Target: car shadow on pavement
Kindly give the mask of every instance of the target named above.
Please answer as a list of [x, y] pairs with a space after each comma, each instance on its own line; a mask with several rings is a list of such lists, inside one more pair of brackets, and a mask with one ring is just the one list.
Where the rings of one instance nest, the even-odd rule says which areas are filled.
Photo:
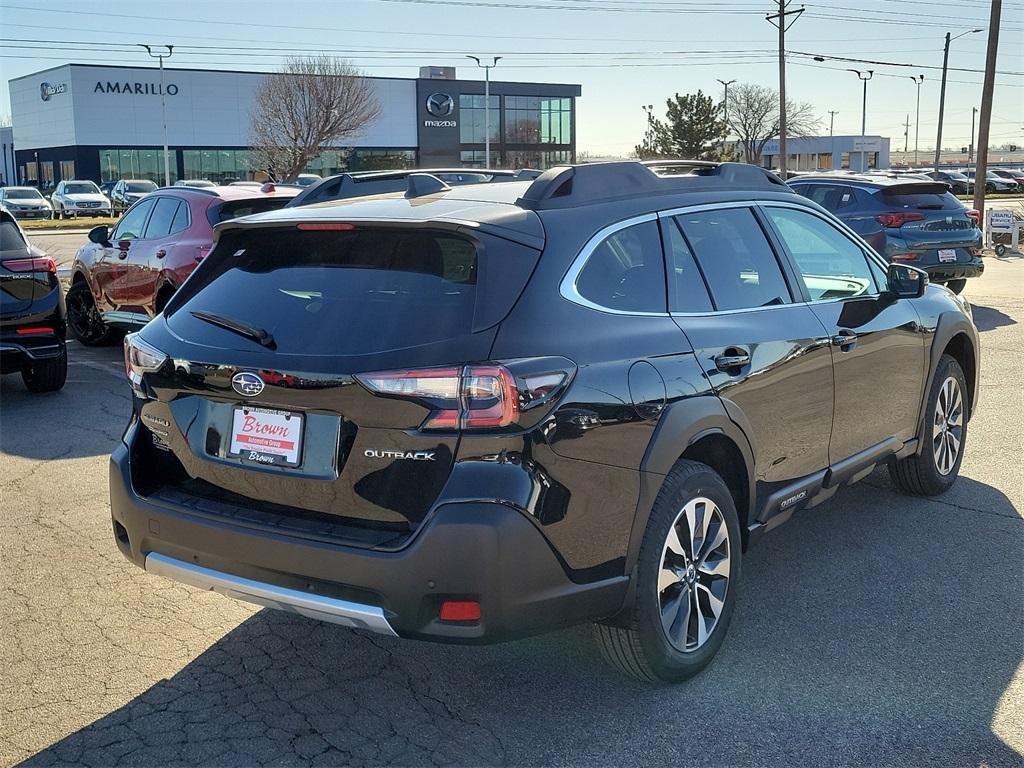
[[1016, 324], [1017, 321], [1008, 315], [1001, 311], [993, 308], [981, 305], [971, 305], [972, 313], [975, 324], [979, 331], [987, 331], [1002, 327]]
[[35, 460], [74, 458], [110, 454], [126, 425], [131, 412], [131, 393], [123, 374], [123, 354], [118, 347], [87, 349], [74, 342], [68, 342], [69, 367], [67, 380], [63, 389], [52, 393], [31, 393], [24, 386], [19, 374], [0, 376], [0, 452]]
[[884, 471], [771, 533], [745, 558], [740, 597], [730, 633], [712, 667], [680, 687], [644, 685], [603, 666], [586, 626], [498, 646], [468, 647], [386, 639], [271, 610], [257, 612], [181, 669], [120, 708], [25, 761], [22, 765], [337, 765], [668, 764], [876, 764], [1020, 766], [1022, 757], [1001, 739], [1000, 702], [1022, 659], [1024, 526], [1011, 501], [996, 490], [964, 477], [950, 498], [920, 499], [895, 494]]

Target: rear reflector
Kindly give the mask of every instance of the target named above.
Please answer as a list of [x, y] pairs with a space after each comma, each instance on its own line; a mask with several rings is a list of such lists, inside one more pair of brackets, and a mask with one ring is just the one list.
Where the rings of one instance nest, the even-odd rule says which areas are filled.
[[440, 621], [458, 622], [479, 621], [481, 616], [480, 604], [476, 601], [444, 601], [441, 606], [439, 614]]
[[351, 231], [356, 229], [355, 225], [350, 223], [330, 222], [304, 222], [297, 225], [298, 230], [331, 231]]
[[16, 259], [2, 261], [3, 266], [9, 270], [15, 272], [43, 272], [56, 273], [56, 266], [54, 260], [48, 257], [44, 258]]
[[53, 327], [26, 327], [24, 328], [18, 328], [15, 332], [19, 335], [29, 335], [49, 333], [53, 332]]

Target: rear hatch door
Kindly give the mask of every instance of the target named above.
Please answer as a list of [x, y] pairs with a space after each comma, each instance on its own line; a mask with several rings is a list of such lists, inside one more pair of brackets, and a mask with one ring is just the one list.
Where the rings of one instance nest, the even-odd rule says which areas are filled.
[[233, 228], [223, 233], [215, 249], [179, 291], [163, 315], [147, 327], [141, 337], [174, 360], [146, 380], [156, 398], [144, 407], [141, 421], [181, 464], [181, 481], [253, 507], [267, 504], [413, 531], [427, 513], [450, 473], [459, 437], [457, 430], [421, 430], [433, 411], [430, 403], [376, 396], [354, 378], [358, 373], [447, 367], [488, 359], [498, 324], [516, 301], [537, 261], [539, 251], [504, 239], [458, 228], [305, 225], [307, 230], [293, 226]]
[[956, 261], [969, 261], [973, 256], [972, 249], [981, 247], [982, 235], [976, 224], [960, 201], [950, 193], [944, 183], [916, 183], [896, 184], [883, 188], [876, 196], [887, 212], [903, 214], [898, 234], [906, 243], [906, 250], [946, 261], [953, 261], [954, 251]]
[[[32, 249], [26, 241], [16, 223], [5, 212], [0, 219], [0, 317], [6, 323], [13, 322], [30, 313], [35, 299], [44, 297], [53, 290], [50, 272], [42, 268], [42, 252]], [[41, 269], [33, 269], [32, 264], [37, 264]]]

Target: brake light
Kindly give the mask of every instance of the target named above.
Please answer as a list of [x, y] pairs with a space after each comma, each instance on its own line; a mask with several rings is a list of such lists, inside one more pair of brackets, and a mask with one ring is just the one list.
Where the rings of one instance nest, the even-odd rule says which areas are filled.
[[53, 332], [53, 327], [25, 327], [16, 329], [16, 334], [21, 335], [31, 335], [49, 333]]
[[352, 231], [356, 229], [355, 225], [350, 223], [336, 222], [305, 222], [297, 224], [297, 229], [301, 230], [322, 231]]
[[150, 372], [155, 372], [161, 368], [168, 358], [166, 354], [138, 338], [138, 333], [129, 333], [124, 338], [124, 358], [126, 374], [134, 390], [141, 394], [142, 374]]
[[917, 212], [908, 212], [894, 212], [881, 214], [877, 216], [878, 221], [887, 228], [898, 228], [907, 222], [925, 220], [924, 214]]
[[56, 275], [56, 264], [51, 257], [39, 258], [17, 259], [3, 261], [3, 266], [9, 270], [15, 272], [48, 272]]
[[971, 218], [975, 225], [976, 226], [980, 226], [981, 220], [981, 213], [976, 209], [971, 208], [966, 211], [969, 218]]
[[356, 379], [371, 392], [380, 396], [414, 400], [432, 410], [420, 427], [425, 430], [486, 429], [503, 428], [517, 423], [523, 412], [550, 401], [561, 392], [569, 377], [565, 370], [522, 373], [517, 377], [507, 365], [487, 364], [440, 368], [392, 371], [357, 375]]

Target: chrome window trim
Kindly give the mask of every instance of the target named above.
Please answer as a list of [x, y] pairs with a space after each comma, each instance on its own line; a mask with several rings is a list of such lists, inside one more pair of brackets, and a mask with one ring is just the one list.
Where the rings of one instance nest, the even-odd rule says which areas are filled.
[[587, 299], [580, 294], [576, 284], [579, 276], [594, 250], [613, 234], [629, 227], [648, 222], [656, 222], [661, 214], [655, 213], [646, 213], [616, 222], [601, 229], [590, 238], [573, 261], [563, 277], [559, 287], [559, 292], [562, 297], [575, 304], [608, 314], [630, 316], [659, 317], [669, 317], [669, 312], [648, 312], [619, 310], [600, 305]]

